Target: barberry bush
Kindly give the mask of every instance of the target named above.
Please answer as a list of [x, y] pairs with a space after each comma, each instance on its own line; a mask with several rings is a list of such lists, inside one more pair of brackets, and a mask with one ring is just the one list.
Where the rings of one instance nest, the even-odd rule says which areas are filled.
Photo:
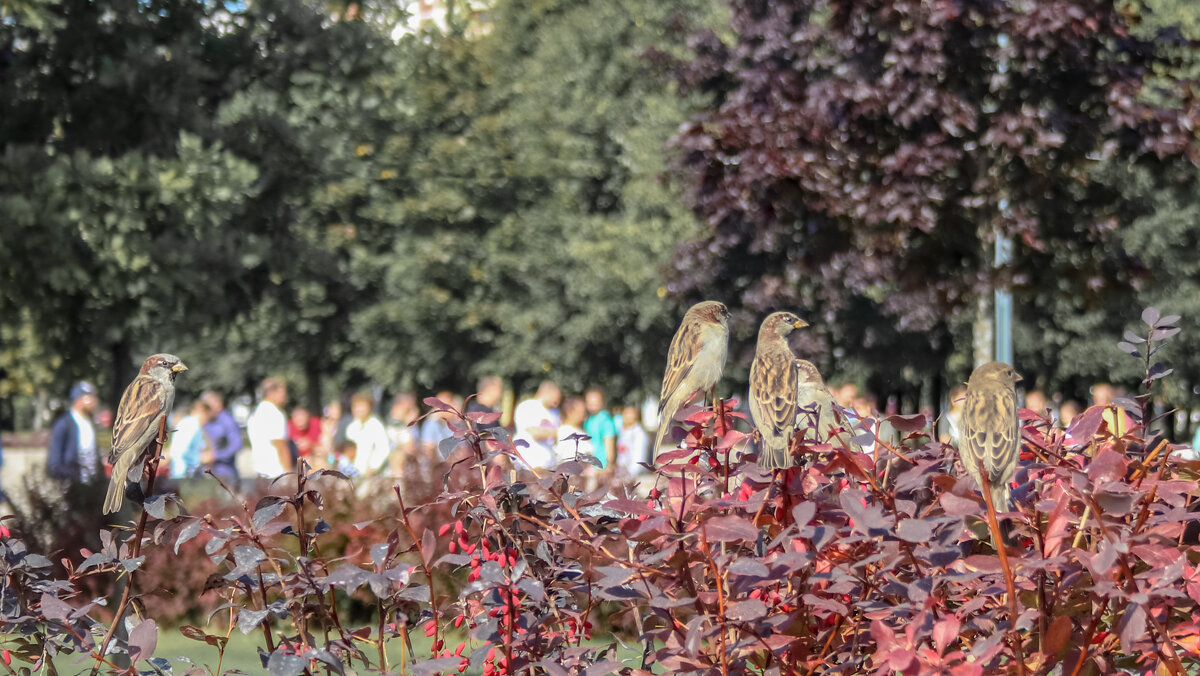
[[[1127, 334], [1120, 347], [1143, 361], [1145, 376], [1137, 396], [1085, 411], [1067, 429], [1031, 411], [1023, 411], [1023, 450], [1011, 514], [993, 514], [958, 464], [956, 449], [933, 439], [931, 421], [920, 415], [887, 418], [897, 437], [860, 436], [864, 453], [827, 445], [797, 445], [801, 466], [771, 475], [757, 469], [751, 427], [732, 402], [691, 411], [680, 449], [660, 454], [644, 487], [607, 480], [582, 456], [549, 471], [510, 473], [506, 462], [520, 462], [521, 449], [500, 430], [484, 430], [492, 415], [463, 414], [435, 398], [426, 403], [456, 416], [454, 451], [427, 494], [391, 482], [355, 486], [334, 471], [306, 471], [281, 478], [272, 493], [227, 513], [187, 514], [169, 494], [150, 499], [140, 529], [101, 531], [102, 548], [60, 568], [13, 536], [1, 538], [0, 623], [8, 672], [79, 666], [98, 671], [217, 672], [231, 631], [260, 636], [263, 666], [276, 676], [310, 673], [513, 674], [789, 674], [793, 673], [984, 674], [1194, 673], [1199, 667], [1200, 554], [1186, 536], [1200, 463], [1175, 458], [1177, 447], [1154, 431], [1151, 392], [1170, 371], [1153, 359], [1178, 320], [1148, 309], [1144, 334]], [[123, 579], [132, 610], [140, 610], [146, 556], [191, 551], [179, 564], [205, 570], [205, 583], [180, 594], [213, 599], [210, 617], [180, 630], [212, 646], [213, 660], [203, 667], [155, 653], [159, 621], [87, 592], [93, 578]], [[371, 516], [353, 524], [329, 519], [343, 501], [358, 501]], [[998, 548], [998, 520], [1010, 522], [1011, 542]], [[636, 644], [635, 659], [618, 660], [620, 641]], [[413, 651], [412, 632], [428, 637], [427, 650]], [[402, 645], [400, 662], [389, 662], [392, 642]], [[112, 631], [112, 608], [128, 637]]]

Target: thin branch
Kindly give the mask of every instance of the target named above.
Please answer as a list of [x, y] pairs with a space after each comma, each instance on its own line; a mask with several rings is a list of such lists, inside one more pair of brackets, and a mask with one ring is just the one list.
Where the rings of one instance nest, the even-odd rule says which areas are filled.
[[[1017, 627], [1018, 614], [1017, 607], [1017, 599], [1013, 574], [1009, 563], [1004, 540], [1000, 530], [990, 490], [983, 484], [980, 491], [984, 497], [986, 504], [988, 525], [1000, 559], [1008, 594], [1008, 602], [1010, 613], [1010, 631], [1013, 648], [1018, 667], [1018, 673], [1022, 675], [1026, 674], [1026, 667], [1024, 662], [1022, 640]], [[986, 477], [987, 473], [981, 460], [977, 458], [979, 476]]]
[[[127, 581], [110, 626], [103, 639], [90, 674], [94, 676], [98, 673], [112, 639], [122, 620], [130, 600], [137, 570], [136, 568], [128, 573]], [[164, 415], [160, 421], [158, 431], [153, 443], [151, 454], [144, 466], [148, 466], [149, 472], [145, 496], [152, 496], [162, 449], [166, 439], [167, 416]], [[131, 553], [133, 559], [139, 558], [141, 551], [141, 544], [147, 523], [148, 515], [143, 504], [141, 514], [135, 531]], [[110, 479], [124, 482], [127, 478], [114, 476]]]

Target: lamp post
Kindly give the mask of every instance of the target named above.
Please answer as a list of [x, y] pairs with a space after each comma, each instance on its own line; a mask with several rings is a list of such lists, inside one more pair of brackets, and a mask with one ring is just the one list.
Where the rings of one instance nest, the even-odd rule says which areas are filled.
[[[1012, 326], [1012, 292], [1006, 285], [998, 285], [994, 290], [994, 320], [995, 350], [994, 357], [996, 361], [1013, 364]], [[1010, 238], [1000, 233], [997, 228], [995, 242], [994, 268], [1000, 268], [1011, 263], [1013, 244]]]

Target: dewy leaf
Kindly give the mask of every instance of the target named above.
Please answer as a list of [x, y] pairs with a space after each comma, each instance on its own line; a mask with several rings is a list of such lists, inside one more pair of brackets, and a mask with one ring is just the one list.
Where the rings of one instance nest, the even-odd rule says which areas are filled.
[[97, 552], [88, 556], [79, 566], [76, 570], [82, 572], [93, 566], [112, 562], [112, 557], [103, 552]]
[[174, 553], [178, 555], [180, 546], [198, 535], [204, 522], [199, 519], [194, 519], [185, 525], [180, 531], [174, 546]]
[[238, 612], [237, 618], [239, 630], [245, 635], [249, 634], [257, 628], [267, 616], [269, 612], [268, 610], [256, 610], [248, 608], [241, 608]]
[[1098, 483], [1103, 480], [1114, 481], [1119, 481], [1123, 479], [1128, 465], [1128, 460], [1121, 453], [1105, 448], [1088, 464], [1087, 474], [1092, 483]]
[[233, 554], [235, 566], [225, 577], [228, 579], [233, 580], [257, 570], [259, 563], [266, 559], [266, 555], [260, 550], [255, 547], [247, 545], [240, 545], [235, 547]]
[[166, 509], [167, 494], [159, 494], [147, 499], [143, 504], [143, 507], [147, 513], [156, 518], [162, 520], [166, 518]]
[[327, 650], [322, 648], [312, 648], [306, 655], [307, 657], [318, 660], [326, 665], [338, 674], [344, 674], [345, 670], [342, 662], [338, 657]]
[[308, 663], [307, 659], [290, 652], [290, 648], [286, 646], [279, 646], [271, 655], [266, 666], [270, 676], [298, 676], [303, 673]]
[[268, 523], [280, 515], [283, 511], [287, 503], [282, 501], [278, 501], [261, 508], [255, 511], [252, 521], [255, 530], [260, 530]]

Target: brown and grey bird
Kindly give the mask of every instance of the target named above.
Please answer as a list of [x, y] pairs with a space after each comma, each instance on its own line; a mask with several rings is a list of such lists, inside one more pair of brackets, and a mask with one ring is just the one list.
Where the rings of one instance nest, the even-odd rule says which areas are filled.
[[786, 469], [797, 463], [791, 452], [791, 440], [798, 429], [808, 430], [805, 435], [811, 443], [845, 444], [849, 449], [858, 452], [862, 450], [853, 439], [852, 427], [835, 403], [818, 370], [811, 362], [797, 358], [788, 344], [788, 337], [794, 331], [809, 325], [791, 312], [777, 312], [768, 316], [761, 325], [750, 377], [750, 411], [761, 437], [761, 446], [758, 463], [765, 470]]
[[681, 407], [697, 394], [713, 391], [722, 374], [727, 355], [729, 311], [722, 302], [704, 301], [693, 306], [686, 312], [680, 325], [671, 342], [661, 392], [659, 408], [659, 427], [653, 448], [656, 454], [667, 432], [671, 429], [674, 417]]
[[139, 481], [143, 470], [142, 461], [155, 437], [161, 420], [171, 412], [175, 394], [174, 379], [187, 368], [178, 357], [170, 354], [155, 354], [145, 360], [134, 380], [128, 385], [121, 398], [113, 425], [112, 445], [108, 458], [113, 469], [103, 509], [105, 515], [119, 510], [123, 501], [126, 481]]
[[[976, 368], [968, 380], [961, 422], [960, 457], [969, 475], [975, 479], [982, 491], [985, 487], [990, 491], [994, 507], [997, 512], [1005, 512], [1011, 509], [1010, 485], [1016, 470], [1020, 446], [1020, 431], [1015, 388], [1015, 383], [1023, 379], [1009, 364], [991, 361]], [[978, 461], [982, 461], [984, 475], [980, 473]]]

